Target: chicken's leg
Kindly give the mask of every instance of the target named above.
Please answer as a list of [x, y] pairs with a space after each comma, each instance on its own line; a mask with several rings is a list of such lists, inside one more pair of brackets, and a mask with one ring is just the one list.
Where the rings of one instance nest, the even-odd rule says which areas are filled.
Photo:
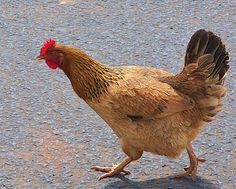
[[190, 162], [190, 166], [186, 168], [185, 169], [184, 167], [185, 171], [184, 173], [180, 173], [175, 175], [175, 178], [178, 178], [189, 175], [190, 173], [192, 176], [192, 180], [195, 180], [196, 178], [198, 163], [199, 162], [204, 162], [207, 160], [200, 158], [198, 158], [195, 154], [192, 147], [191, 143], [189, 143], [186, 148], [189, 156]]
[[129, 157], [126, 157], [122, 162], [117, 165], [114, 165], [110, 167], [103, 167], [97, 166], [93, 166], [92, 169], [97, 171], [108, 172], [100, 176], [98, 180], [100, 180], [107, 177], [111, 177], [115, 175], [121, 173], [119, 172], [124, 172], [126, 174], [130, 174], [130, 172], [128, 171], [123, 170], [125, 166], [126, 166], [133, 160]]

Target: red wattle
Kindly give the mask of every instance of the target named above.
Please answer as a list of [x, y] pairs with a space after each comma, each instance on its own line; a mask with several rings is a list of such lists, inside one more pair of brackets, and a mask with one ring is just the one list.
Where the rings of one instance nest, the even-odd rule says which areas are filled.
[[49, 60], [46, 60], [47, 65], [52, 69], [56, 69], [59, 65]]

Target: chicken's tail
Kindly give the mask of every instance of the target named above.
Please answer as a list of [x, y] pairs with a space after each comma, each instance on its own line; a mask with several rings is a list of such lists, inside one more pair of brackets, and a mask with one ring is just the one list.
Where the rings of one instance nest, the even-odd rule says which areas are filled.
[[229, 68], [228, 62], [229, 58], [228, 52], [226, 51], [225, 46], [222, 42], [220, 38], [211, 32], [203, 30], [198, 30], [191, 38], [186, 51], [185, 60], [185, 67], [183, 71], [187, 73], [187, 78], [184, 83], [185, 83], [191, 91], [189, 91], [195, 99], [201, 112], [204, 121], [211, 121], [216, 114], [220, 111], [222, 106], [221, 102], [221, 98], [225, 95], [226, 91], [225, 87], [223, 85], [226, 74]]
[[225, 76], [226, 73], [229, 68], [228, 62], [229, 58], [228, 53], [225, 48], [225, 46], [222, 42], [220, 38], [213, 33], [209, 31], [208, 32], [202, 29], [201, 29], [194, 33], [194, 34], [191, 38], [188, 44], [185, 57], [185, 66], [195, 63], [202, 63], [202, 61], [206, 61], [207, 57], [210, 58], [209, 55], [211, 55], [213, 59], [210, 63], [208, 60], [208, 64], [213, 64], [214, 69], [211, 74], [211, 76], [219, 76], [219, 80], [222, 80]]

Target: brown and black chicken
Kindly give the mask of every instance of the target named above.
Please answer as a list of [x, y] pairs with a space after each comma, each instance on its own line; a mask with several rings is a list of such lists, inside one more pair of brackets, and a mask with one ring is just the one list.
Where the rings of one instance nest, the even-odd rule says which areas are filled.
[[80, 49], [55, 42], [53, 39], [47, 40], [42, 47], [37, 59], [44, 59], [50, 68], [55, 69], [58, 67], [63, 70], [70, 80], [73, 88], [77, 95], [85, 101], [112, 129], [119, 139], [122, 149], [127, 156], [120, 164], [109, 167], [93, 166], [94, 170], [106, 172], [99, 179], [112, 176], [121, 172], [129, 173], [123, 169], [131, 162], [140, 158], [145, 151], [171, 158], [175, 158], [179, 156], [182, 150], [186, 149], [188, 153], [190, 161], [190, 166], [182, 173], [176, 175], [176, 177], [180, 177], [191, 174], [193, 179], [196, 178], [198, 162], [206, 161], [197, 157], [193, 151], [191, 143], [196, 137], [202, 129], [205, 123], [212, 121], [214, 117], [222, 108], [222, 97], [225, 96], [226, 90], [223, 85], [226, 74], [229, 68], [228, 61], [228, 54], [220, 38], [211, 32], [200, 29], [192, 37], [187, 47], [184, 66], [183, 70], [177, 74], [174, 74], [155, 68], [136, 66], [107, 66], [92, 58]]

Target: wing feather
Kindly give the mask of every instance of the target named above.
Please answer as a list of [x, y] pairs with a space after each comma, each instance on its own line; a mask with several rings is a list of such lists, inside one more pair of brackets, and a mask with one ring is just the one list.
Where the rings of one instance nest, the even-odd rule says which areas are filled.
[[165, 83], [159, 82], [152, 83], [151, 81], [140, 84], [134, 84], [135, 79], [128, 82], [126, 87], [124, 87], [115, 95], [114, 95], [112, 100], [113, 108], [116, 112], [123, 115], [123, 117], [129, 117], [132, 121], [136, 121], [162, 118], [180, 112], [191, 109], [195, 106], [194, 100], [187, 96], [174, 90], [171, 86]]

